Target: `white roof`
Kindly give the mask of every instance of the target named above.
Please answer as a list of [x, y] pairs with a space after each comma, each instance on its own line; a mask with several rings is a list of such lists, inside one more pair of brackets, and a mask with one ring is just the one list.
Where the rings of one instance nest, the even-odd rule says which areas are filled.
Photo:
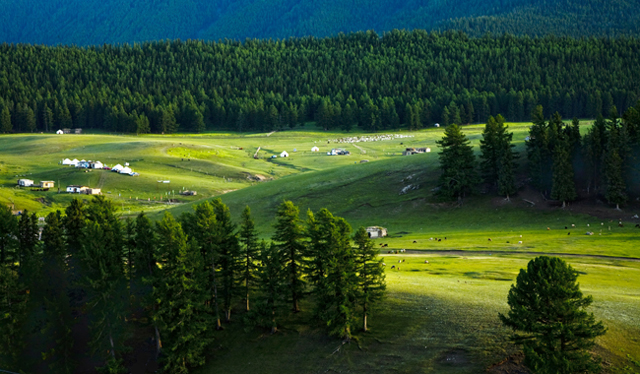
[[114, 166], [113, 165], [112, 170], [119, 170], [123, 168], [123, 166], [119, 164], [118, 164]]
[[132, 169], [128, 167], [123, 167], [125, 168], [121, 168], [123, 169], [119, 171], [119, 173], [124, 174], [130, 174], [132, 173]]
[[72, 162], [74, 163], [76, 163], [81, 162], [77, 159], [73, 159]]
[[316, 146], [315, 146], [310, 150], [315, 151], [319, 151], [319, 148]]
[[284, 151], [279, 155], [282, 157], [287, 157], [288, 155], [289, 154], [285, 151]]
[[65, 133], [61, 130], [58, 130], [57, 129], [56, 134], [62, 134]]

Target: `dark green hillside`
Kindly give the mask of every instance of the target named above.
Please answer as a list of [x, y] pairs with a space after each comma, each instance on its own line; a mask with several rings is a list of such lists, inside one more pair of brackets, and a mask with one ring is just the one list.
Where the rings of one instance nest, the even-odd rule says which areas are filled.
[[165, 39], [208, 39], [282, 38], [308, 36], [321, 37], [363, 30], [389, 31], [394, 29], [461, 30], [474, 35], [481, 35], [488, 31], [495, 33], [509, 32], [518, 35], [608, 36], [621, 35], [638, 35], [640, 16], [636, 2], [627, 0], [610, 1], [598, 0], [490, 0], [484, 1], [460, 0], [349, 0], [345, 1], [329, 0], [213, 0], [172, 1], [74, 0], [69, 1], [53, 0], [2, 0], [0, 6], [0, 41], [15, 43], [96, 45], [107, 43], [119, 43]]

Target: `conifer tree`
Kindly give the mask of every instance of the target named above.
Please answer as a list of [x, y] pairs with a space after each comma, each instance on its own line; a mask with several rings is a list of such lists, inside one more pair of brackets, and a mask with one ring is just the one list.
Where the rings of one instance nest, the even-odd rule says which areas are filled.
[[[37, 218], [35, 213], [31, 214], [25, 209], [18, 222], [17, 235], [18, 246], [17, 251], [17, 255], [19, 263], [19, 273], [21, 277], [25, 277], [31, 279], [37, 275], [34, 268], [30, 268], [31, 266], [35, 266], [35, 258], [38, 254], [39, 232], [37, 225]], [[23, 279], [26, 283], [30, 283], [30, 280]]]
[[325, 309], [321, 316], [329, 329], [330, 334], [350, 341], [352, 333], [352, 327], [355, 315], [355, 301], [358, 285], [354, 252], [350, 242], [351, 228], [344, 218], [334, 217], [333, 222], [334, 228], [331, 234], [333, 238], [325, 282], [321, 283], [324, 287], [319, 301], [323, 303]]
[[208, 315], [204, 309], [207, 298], [205, 266], [201, 251], [197, 250], [195, 242], [189, 241], [181, 226], [168, 212], [157, 225], [159, 247], [157, 254], [157, 260], [160, 265], [158, 273], [159, 278], [154, 283], [154, 296], [158, 301], [158, 309], [153, 318], [160, 324], [163, 341], [164, 360], [163, 365], [166, 372], [187, 374], [190, 368], [200, 366], [205, 363], [205, 351], [211, 342], [211, 335], [209, 329]]
[[241, 246], [242, 272], [241, 279], [244, 283], [245, 288], [244, 295], [246, 304], [245, 307], [246, 312], [250, 310], [250, 304], [249, 300], [250, 296], [250, 292], [255, 286], [257, 279], [257, 265], [256, 263], [259, 257], [259, 249], [258, 236], [255, 227], [254, 221], [251, 215], [250, 207], [246, 206], [242, 213], [240, 230], [239, 231], [239, 237]]
[[442, 173], [439, 180], [441, 188], [439, 193], [448, 198], [457, 198], [459, 204], [462, 204], [463, 200], [466, 195], [474, 190], [479, 181], [476, 169], [476, 165], [474, 153], [469, 141], [457, 125], [453, 124], [446, 127], [443, 139], [436, 142], [443, 150], [439, 152], [440, 166]]
[[17, 232], [18, 222], [16, 218], [12, 213], [10, 207], [4, 204], [0, 204], [0, 266], [10, 264], [13, 259], [14, 252], [17, 244], [15, 238]]
[[556, 142], [554, 153], [553, 166], [553, 182], [551, 196], [554, 199], [562, 201], [562, 207], [564, 208], [567, 202], [575, 200], [577, 196], [574, 179], [574, 173], [571, 161], [570, 146], [567, 139], [561, 139]]
[[74, 343], [71, 333], [73, 318], [71, 314], [70, 303], [67, 292], [68, 288], [68, 283], [66, 257], [66, 244], [64, 238], [64, 229], [60, 210], [49, 214], [46, 218], [46, 224], [42, 231], [43, 251], [43, 259], [41, 289], [43, 294], [44, 310], [46, 314], [46, 324], [43, 330], [45, 336], [53, 342], [49, 344], [52, 348], [43, 353], [43, 357], [52, 371], [58, 373], [73, 373], [74, 365], [72, 357], [72, 350]]
[[9, 109], [6, 105], [4, 107], [0, 113], [0, 132], [3, 133], [11, 133], [13, 130], [13, 126], [11, 120], [11, 114]]
[[594, 315], [585, 311], [593, 302], [592, 296], [584, 297], [577, 282], [578, 272], [560, 258], [541, 256], [530, 261], [526, 269], [521, 269], [517, 279], [516, 285], [512, 285], [508, 296], [509, 314], [498, 316], [503, 324], [513, 329], [515, 333], [513, 338], [516, 343], [523, 345], [526, 365], [537, 373], [550, 374], [596, 373], [600, 371], [600, 363], [598, 359], [594, 359], [588, 351], [595, 346], [594, 339], [604, 334], [606, 329], [601, 322], [596, 322]]
[[290, 201], [284, 201], [278, 208], [276, 216], [275, 232], [273, 236], [273, 240], [278, 249], [282, 252], [282, 256], [285, 266], [288, 280], [287, 283], [288, 291], [291, 296], [292, 309], [295, 313], [300, 311], [299, 301], [302, 299], [304, 290], [304, 281], [302, 278], [302, 267], [303, 255], [305, 250], [304, 239], [304, 233], [300, 224], [299, 213], [299, 208]]
[[605, 162], [606, 190], [605, 197], [610, 204], [615, 204], [617, 210], [620, 210], [620, 206], [626, 203], [628, 199], [626, 191], [626, 185], [623, 176], [623, 163], [622, 159], [619, 155], [618, 150], [614, 148], [608, 151], [606, 157]]
[[240, 268], [240, 247], [236, 230], [236, 226], [232, 221], [229, 208], [219, 198], [211, 201], [217, 221], [215, 249], [219, 256], [219, 262], [220, 282], [221, 288], [220, 293], [222, 306], [227, 323], [231, 320], [231, 312], [234, 301], [240, 292], [238, 280], [238, 275]]
[[126, 282], [123, 259], [123, 234], [120, 221], [115, 215], [115, 209], [110, 201], [101, 196], [96, 196], [89, 204], [86, 211], [86, 220], [82, 244], [82, 268], [85, 272], [83, 282], [88, 292], [88, 299], [87, 303], [92, 322], [90, 326], [92, 334], [91, 346], [95, 352], [100, 352], [105, 360], [105, 370], [117, 372], [122, 370], [122, 362], [121, 355], [125, 347], [125, 321], [127, 301]]
[[531, 126], [528, 139], [526, 143], [529, 171], [533, 186], [543, 191], [548, 188], [547, 177], [548, 173], [547, 171], [549, 163], [548, 144], [548, 138], [546, 128], [546, 124], [543, 113], [543, 107], [538, 104], [531, 114], [533, 124]]
[[0, 264], [0, 364], [5, 369], [17, 372], [25, 366], [22, 357], [23, 351], [26, 346], [26, 334], [24, 328], [27, 317], [27, 304], [29, 300], [29, 295], [26, 291], [26, 286], [20, 282], [17, 272], [5, 264]]
[[497, 179], [498, 161], [498, 154], [502, 151], [501, 146], [501, 140], [498, 136], [498, 124], [496, 120], [492, 115], [488, 119], [482, 134], [482, 138], [480, 141], [481, 159], [480, 166], [482, 173], [486, 180], [494, 181]]
[[193, 227], [184, 226], [191, 235], [196, 239], [202, 255], [207, 276], [208, 293], [209, 297], [207, 303], [209, 306], [209, 313], [211, 313], [217, 330], [222, 329], [219, 309], [220, 299], [218, 293], [218, 285], [219, 271], [218, 267], [220, 258], [220, 253], [217, 246], [218, 240], [218, 223], [214, 209], [210, 202], [205, 202], [195, 207], [195, 215], [193, 219]]
[[510, 196], [517, 191], [515, 177], [515, 171], [516, 165], [514, 160], [515, 156], [515, 153], [512, 149], [513, 145], [510, 143], [505, 143], [501, 145], [503, 148], [499, 155], [498, 164], [498, 178], [497, 182], [498, 186], [498, 193], [503, 196], [506, 196], [506, 200], [510, 202]]
[[[149, 309], [153, 318], [157, 308], [156, 300], [153, 297], [153, 287], [154, 277], [157, 276], [158, 268], [156, 262], [157, 239], [151, 222], [144, 213], [140, 213], [137, 217], [135, 223], [135, 233], [133, 237], [133, 252], [134, 277], [133, 286], [136, 297], [140, 298], [143, 305]], [[160, 354], [160, 336], [157, 323], [151, 318], [155, 331], [156, 354]]]
[[374, 248], [374, 244], [364, 227], [360, 227], [356, 232], [354, 238], [354, 242], [357, 247], [354, 254], [356, 259], [356, 267], [358, 274], [358, 303], [361, 308], [363, 328], [363, 331], [368, 331], [367, 320], [371, 310], [375, 303], [379, 302], [383, 296], [386, 288], [383, 259], [378, 258], [378, 251]]
[[272, 334], [278, 332], [278, 327], [277, 318], [278, 310], [285, 300], [287, 291], [287, 281], [288, 275], [284, 266], [283, 252], [271, 243], [268, 245], [263, 241], [259, 244], [260, 250], [260, 265], [258, 274], [260, 295], [258, 299], [258, 311], [262, 316], [264, 320], [263, 325], [270, 328]]

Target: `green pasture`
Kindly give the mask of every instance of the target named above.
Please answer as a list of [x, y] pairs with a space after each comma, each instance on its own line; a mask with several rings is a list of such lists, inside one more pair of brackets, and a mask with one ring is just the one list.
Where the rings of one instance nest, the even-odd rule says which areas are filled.
[[[497, 315], [508, 311], [506, 300], [507, 294], [518, 273], [532, 257], [523, 255], [477, 255], [460, 256], [432, 254], [404, 254], [383, 255], [387, 268], [388, 295], [369, 321], [371, 332], [357, 334], [356, 341], [343, 346], [339, 340], [326, 337], [321, 328], [307, 328], [303, 323], [311, 315], [308, 311], [284, 319], [280, 333], [271, 336], [267, 331], [243, 331], [240, 323], [232, 324], [220, 334], [216, 347], [207, 365], [196, 372], [201, 374], [219, 372], [294, 373], [479, 373], [517, 351], [509, 339], [510, 331], [501, 326]], [[580, 274], [579, 281], [584, 295], [593, 295], [594, 301], [591, 310], [609, 329], [607, 334], [597, 340], [596, 352], [605, 359], [606, 372], [615, 373], [626, 364], [626, 355], [640, 357], [640, 262], [579, 258], [567, 258]], [[390, 269], [400, 265], [400, 271]], [[236, 318], [241, 319], [242, 315], [237, 313]]]
[[[439, 173], [436, 141], [442, 137], [443, 128], [384, 133], [411, 137], [351, 144], [339, 143], [339, 138], [380, 135], [367, 133], [323, 132], [308, 126], [300, 130], [272, 133], [212, 133], [193, 135], [118, 136], [102, 134], [68, 135], [0, 135], [0, 202], [43, 214], [64, 207], [75, 196], [53, 190], [40, 193], [15, 187], [19, 178], [56, 181], [56, 185], [82, 184], [100, 188], [126, 216], [143, 210], [156, 220], [167, 210], [176, 216], [192, 210], [194, 204], [220, 196], [237, 221], [245, 205], [250, 206], [261, 237], [268, 239], [273, 233], [273, 220], [278, 204], [289, 199], [301, 208], [301, 218], [305, 220], [307, 210], [329, 209], [334, 215], [346, 218], [353, 227], [377, 225], [388, 228], [389, 236], [375, 241], [387, 263], [388, 296], [370, 322], [372, 332], [358, 335], [356, 342], [346, 345], [327, 337], [322, 328], [308, 328], [309, 312], [284, 317], [281, 332], [274, 336], [254, 330], [246, 332], [240, 323], [231, 323], [219, 336], [208, 365], [196, 372], [311, 373], [339, 372], [362, 373], [477, 373], [517, 351], [508, 340], [509, 332], [500, 325], [496, 314], [507, 310], [506, 295], [519, 270], [537, 253], [576, 255], [563, 257], [582, 273], [579, 279], [583, 292], [594, 296], [593, 312], [608, 325], [609, 332], [598, 340], [597, 352], [609, 362], [608, 372], [623, 366], [626, 353], [640, 358], [640, 262], [611, 258], [616, 257], [640, 258], [640, 232], [631, 216], [639, 211], [635, 202], [617, 214], [603, 203], [599, 210], [608, 218], [599, 218], [587, 211], [553, 207], [534, 192], [524, 189], [508, 202], [486, 190], [466, 201], [462, 207], [438, 199], [433, 193]], [[127, 162], [141, 176], [132, 177], [101, 170], [89, 172], [57, 164], [64, 158], [100, 160], [110, 166]], [[522, 160], [529, 123], [509, 124]], [[463, 129], [478, 151], [483, 125], [470, 125]], [[405, 147], [431, 147], [431, 153], [402, 157]], [[333, 147], [350, 150], [349, 156], [326, 156]], [[181, 189], [197, 190], [197, 196], [179, 196]], [[270, 158], [284, 151], [291, 155], [287, 158]], [[392, 254], [387, 253], [404, 248], [412, 253]], [[255, 175], [266, 177], [267, 181], [257, 182]], [[253, 157], [259, 146], [258, 160]], [[320, 152], [310, 152], [315, 145]]]

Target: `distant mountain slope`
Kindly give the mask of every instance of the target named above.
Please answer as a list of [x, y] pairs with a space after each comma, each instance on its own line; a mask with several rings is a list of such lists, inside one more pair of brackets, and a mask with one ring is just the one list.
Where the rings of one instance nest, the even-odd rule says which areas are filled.
[[83, 45], [169, 39], [209, 39], [282, 38], [313, 35], [319, 37], [361, 30], [375, 30], [379, 33], [394, 29], [459, 29], [474, 35], [482, 35], [487, 32], [522, 34], [537, 36], [552, 33], [559, 35], [588, 36], [640, 35], [640, 9], [638, 0], [364, 0], [102, 0], [0, 0], [0, 41], [45, 44], [72, 44]]

